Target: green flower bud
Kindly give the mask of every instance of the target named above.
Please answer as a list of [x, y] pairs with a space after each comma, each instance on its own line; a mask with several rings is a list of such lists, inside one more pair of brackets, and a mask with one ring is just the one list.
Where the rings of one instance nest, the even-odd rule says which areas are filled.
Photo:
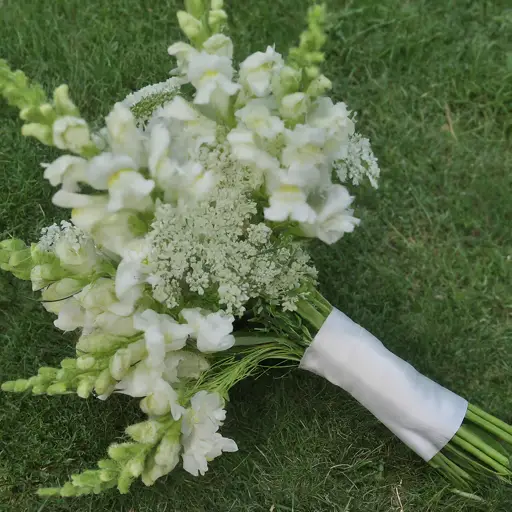
[[134, 478], [138, 478], [143, 472], [147, 453], [146, 451], [142, 451], [126, 463], [125, 470], [128, 471]]
[[14, 252], [23, 250], [27, 248], [26, 244], [21, 240], [19, 239], [7, 239], [0, 242], [0, 252], [5, 251], [10, 252]]
[[194, 17], [198, 19], [201, 18], [204, 13], [205, 9], [204, 5], [203, 0], [185, 0], [185, 7], [187, 12], [189, 13]]
[[114, 471], [105, 470], [101, 470], [99, 473], [99, 477], [102, 483], [103, 482], [109, 482], [116, 479], [118, 477], [118, 473]]
[[178, 11], [177, 14], [178, 22], [181, 29], [186, 36], [197, 45], [200, 45], [203, 41], [207, 39], [208, 35], [205, 28], [201, 22], [193, 16], [185, 11]]
[[279, 73], [274, 75], [272, 79], [272, 91], [276, 97], [281, 98], [286, 95], [297, 92], [300, 88], [302, 75], [300, 71], [288, 66], [284, 66]]
[[164, 436], [155, 453], [155, 462], [161, 466], [168, 468], [168, 472], [173, 470], [179, 462], [179, 455], [181, 451], [181, 447], [179, 431], [177, 433], [174, 428]]
[[118, 480], [118, 485], [117, 487], [121, 495], [122, 494], [127, 494], [132, 483], [134, 479], [134, 478], [130, 472], [126, 470], [123, 470]]
[[325, 75], [321, 74], [314, 79], [310, 84], [307, 90], [307, 94], [311, 97], [315, 98], [323, 95], [332, 88], [332, 83]]
[[88, 376], [81, 379], [77, 387], [77, 395], [81, 398], [88, 398], [92, 392], [95, 384], [96, 379], [92, 376]]
[[55, 379], [58, 370], [56, 368], [48, 367], [40, 367], [38, 371], [38, 375], [42, 377], [45, 380], [51, 380]]
[[46, 385], [40, 384], [42, 385], [37, 385], [32, 388], [32, 394], [36, 395], [40, 395], [45, 394], [47, 389]]
[[318, 77], [320, 73], [320, 69], [316, 66], [309, 66], [304, 70], [307, 77], [312, 80]]
[[1, 384], [1, 390], [5, 392], [13, 392], [15, 391], [16, 381], [6, 381]]
[[72, 497], [77, 495], [77, 493], [78, 489], [70, 482], [66, 482], [64, 486], [60, 489], [60, 495], [63, 497]]
[[37, 495], [41, 497], [51, 497], [60, 496], [61, 494], [61, 488], [55, 488], [49, 487], [51, 488], [39, 488], [37, 491]]
[[208, 14], [208, 23], [213, 33], [219, 33], [226, 24], [228, 17], [226, 12], [222, 8], [217, 10], [211, 10]]
[[66, 369], [76, 369], [77, 365], [77, 360], [73, 358], [64, 358], [60, 363], [61, 368]]
[[224, 5], [224, 1], [222, 0], [211, 0], [211, 9], [213, 10], [217, 10], [222, 9]]
[[58, 382], [49, 386], [46, 391], [47, 394], [51, 396], [54, 395], [62, 394], [66, 393], [67, 389], [67, 387], [66, 383], [62, 382]]
[[121, 380], [130, 368], [131, 364], [131, 353], [127, 348], [123, 348], [118, 350], [110, 360], [109, 366], [110, 372], [113, 378], [117, 380]]
[[117, 380], [121, 380], [126, 374], [134, 363], [142, 359], [146, 353], [145, 341], [142, 339], [128, 345], [127, 347], [119, 349], [110, 360], [109, 368], [112, 376]]
[[103, 469], [114, 472], [117, 472], [119, 468], [119, 464], [115, 461], [111, 459], [100, 459], [97, 464], [100, 469]]
[[45, 103], [39, 106], [39, 112], [43, 120], [42, 124], [45, 124], [52, 125], [56, 118], [57, 117], [54, 109], [52, 105], [48, 103]]
[[23, 392], [29, 389], [30, 385], [28, 380], [24, 379], [17, 379], [15, 382], [14, 388], [14, 392]]
[[66, 115], [79, 117], [79, 111], [76, 105], [72, 101], [69, 96], [69, 88], [65, 83], [55, 89], [54, 94], [54, 100], [56, 111], [58, 115], [62, 116]]
[[29, 136], [35, 138], [44, 144], [49, 146], [53, 145], [53, 136], [51, 127], [38, 123], [28, 123], [23, 126], [21, 132], [23, 136]]
[[100, 395], [107, 393], [116, 382], [112, 377], [108, 368], [101, 372], [96, 380], [94, 385], [96, 393]]
[[86, 356], [81, 356], [76, 359], [76, 367], [81, 370], [86, 370], [91, 369], [94, 365], [96, 361], [97, 360], [93, 357], [88, 355]]
[[280, 106], [280, 112], [283, 117], [293, 120], [296, 120], [305, 115], [309, 107], [310, 101], [307, 95], [303, 93], [298, 92], [298, 93], [289, 94], [282, 98]]
[[156, 416], [162, 416], [169, 413], [171, 409], [171, 407], [168, 400], [164, 400], [159, 396], [155, 396], [155, 394], [150, 394], [141, 400], [140, 405], [141, 410], [147, 415]]
[[24, 249], [18, 250], [11, 253], [8, 263], [12, 268], [21, 267], [32, 267], [32, 261], [29, 247]]
[[148, 420], [143, 422], [128, 426], [125, 431], [134, 441], [144, 444], [155, 444], [160, 439], [166, 427], [160, 422], [152, 420]]
[[109, 457], [115, 461], [123, 463], [129, 460], [135, 456], [140, 452], [140, 444], [134, 443], [128, 442], [130, 443], [114, 444], [110, 445], [108, 449], [108, 453]]
[[127, 338], [104, 334], [92, 334], [88, 335], [82, 335], [79, 340], [76, 346], [78, 353], [107, 354], [128, 343], [128, 339]]
[[42, 384], [44, 380], [38, 375], [39, 376], [33, 376], [28, 379], [29, 388], [30, 387], [31, 387]]
[[72, 475], [71, 480], [72, 484], [77, 487], [94, 487], [102, 484], [102, 482], [100, 478], [99, 471], [93, 470], [87, 470], [81, 473]]

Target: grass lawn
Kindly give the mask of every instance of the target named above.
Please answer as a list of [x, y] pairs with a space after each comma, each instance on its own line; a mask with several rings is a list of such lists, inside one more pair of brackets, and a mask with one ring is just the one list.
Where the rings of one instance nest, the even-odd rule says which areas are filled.
[[[512, 423], [512, 150], [512, 54], [506, 43], [512, 29], [512, 12], [505, 1], [470, 0], [332, 0], [330, 6], [326, 72], [335, 84], [333, 95], [359, 113], [359, 130], [371, 138], [383, 172], [380, 190], [359, 189], [356, 210], [364, 223], [334, 247], [318, 246], [314, 255], [321, 273], [321, 289], [332, 302], [427, 375]], [[345, 393], [312, 375], [297, 371], [277, 373], [238, 386], [232, 394], [224, 434], [235, 438], [241, 451], [218, 458], [203, 479], [178, 470], [150, 489], [136, 483], [130, 495], [109, 494], [70, 500], [40, 500], [34, 493], [38, 487], [63, 483], [70, 474], [93, 466], [113, 440], [120, 438], [124, 427], [141, 417], [135, 402], [116, 395], [106, 403], [69, 396], [53, 398], [0, 394], [0, 510], [12, 512], [105, 511], [124, 512], [333, 512], [512, 511], [512, 489], [493, 490], [484, 506], [450, 493], [442, 479]], [[107, 114], [112, 103], [136, 88], [165, 79], [173, 64], [166, 52], [167, 46], [180, 37], [174, 15], [178, 5], [174, 0], [56, 0], [52, 2], [5, 0], [0, 1], [0, 55], [51, 90], [66, 81], [85, 118], [96, 120]], [[21, 137], [17, 113], [0, 103], [0, 240], [12, 235], [35, 241], [41, 228], [67, 215], [51, 205], [52, 188], [42, 177], [41, 161], [52, 161], [58, 153]], [[75, 335], [60, 335], [27, 286], [4, 273], [0, 275], [0, 381], [34, 374], [40, 365], [54, 365], [73, 352]], [[307, 0], [252, 0], [247, 3], [231, 1], [228, 6], [238, 59], [273, 42], [284, 53], [302, 30]]]

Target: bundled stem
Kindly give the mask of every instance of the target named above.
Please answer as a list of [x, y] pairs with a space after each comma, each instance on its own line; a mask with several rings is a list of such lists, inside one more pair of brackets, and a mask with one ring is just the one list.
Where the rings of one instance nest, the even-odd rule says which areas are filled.
[[[463, 423], [457, 432], [441, 451], [430, 460], [429, 464], [445, 476], [455, 487], [461, 491], [471, 492], [490, 478], [512, 484], [512, 426], [472, 404], [469, 404]], [[332, 305], [316, 290], [311, 290], [308, 300], [299, 302], [297, 310], [298, 315], [311, 325], [317, 333], [332, 310]]]

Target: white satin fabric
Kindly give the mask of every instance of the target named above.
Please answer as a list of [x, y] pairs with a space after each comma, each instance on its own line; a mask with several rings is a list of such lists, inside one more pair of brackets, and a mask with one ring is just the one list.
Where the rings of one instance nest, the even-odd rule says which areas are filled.
[[384, 424], [399, 438], [426, 461], [430, 460], [435, 454], [443, 448], [458, 430], [465, 416], [468, 404], [466, 400], [419, 373], [411, 365], [387, 350], [380, 341], [341, 312], [334, 308], [301, 360], [300, 367], [323, 377], [348, 392]]

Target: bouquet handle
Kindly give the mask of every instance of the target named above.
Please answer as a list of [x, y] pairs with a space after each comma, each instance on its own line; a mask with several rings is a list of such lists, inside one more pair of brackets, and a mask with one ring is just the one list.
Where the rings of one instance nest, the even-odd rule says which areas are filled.
[[421, 374], [414, 367], [391, 352], [374, 336], [334, 307], [300, 361], [300, 367], [319, 375], [348, 392], [407, 445], [426, 461], [430, 461], [449, 442], [459, 429], [469, 408], [466, 400]]

